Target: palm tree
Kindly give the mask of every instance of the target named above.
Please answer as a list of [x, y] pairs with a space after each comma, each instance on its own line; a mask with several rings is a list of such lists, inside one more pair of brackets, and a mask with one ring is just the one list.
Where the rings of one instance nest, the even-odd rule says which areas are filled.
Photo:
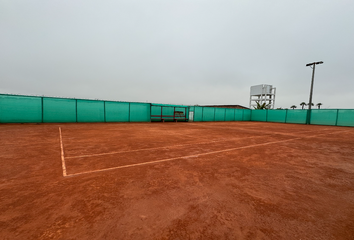
[[265, 104], [267, 103], [260, 104], [259, 101], [256, 101], [257, 107], [255, 107], [253, 108], [257, 110], [264, 109], [268, 109], [268, 108], [270, 104]]
[[301, 108], [304, 109], [304, 106], [308, 105], [304, 102], [303, 102], [299, 104], [303, 107]]
[[295, 105], [293, 105], [289, 108], [292, 108], [293, 110], [298, 107]]
[[[311, 103], [311, 106], [315, 106], [313, 105], [315, 104]], [[309, 106], [310, 104], [308, 103], [307, 105]]]
[[320, 103], [317, 103], [316, 106], [318, 106], [318, 109], [320, 109], [320, 106], [324, 104]]

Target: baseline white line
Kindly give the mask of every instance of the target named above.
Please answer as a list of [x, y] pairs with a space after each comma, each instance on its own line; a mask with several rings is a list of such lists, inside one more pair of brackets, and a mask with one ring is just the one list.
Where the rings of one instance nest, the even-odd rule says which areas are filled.
[[100, 172], [118, 169], [131, 167], [145, 165], [163, 162], [172, 161], [174, 160], [201, 156], [213, 154], [224, 152], [232, 151], [242, 149], [272, 144], [277, 143], [290, 141], [300, 139], [302, 138], [294, 138], [292, 139], [284, 140], [280, 141], [276, 141], [265, 143], [246, 146], [221, 150], [204, 153], [191, 155], [184, 156], [166, 159], [153, 161], [140, 163], [127, 165], [120, 166], [116, 167], [108, 168], [97, 170], [83, 172], [67, 175], [68, 177], [71, 176], [75, 176], [85, 174]]
[[80, 158], [97, 156], [110, 155], [118, 154], [122, 153], [126, 153], [142, 151], [146, 151], [160, 149], [171, 148], [184, 146], [193, 145], [206, 144], [210, 143], [223, 142], [237, 140], [242, 140], [250, 138], [259, 138], [264, 136], [251, 136], [253, 137], [235, 138], [234, 138], [222, 140], [209, 141], [196, 143], [184, 144], [180, 144], [167, 146], [151, 148], [147, 148], [132, 150], [122, 151], [103, 153], [93, 154], [87, 155], [83, 155], [68, 157], [65, 158], [67, 159]]
[[59, 127], [60, 142], [61, 150], [61, 154], [62, 168], [64, 178], [66, 175], [67, 177], [66, 167], [64, 155], [64, 152], [62, 138], [61, 127]]
[[[250, 137], [238, 138], [234, 138], [222, 140], [209, 141], [196, 143], [184, 144], [180, 144], [168, 146], [159, 147], [151, 148], [146, 148], [133, 150], [121, 151], [110, 152], [93, 154], [85, 155], [74, 156], [70, 157], [66, 157], [66, 159], [81, 158], [99, 156], [112, 155], [116, 154], [133, 152], [144, 151], [154, 150], [158, 149], [162, 149], [178, 147], [192, 145], [206, 144], [208, 143], [223, 142], [237, 140], [241, 140], [251, 138], [256, 138], [265, 137], [263, 136], [252, 136]], [[296, 137], [296, 135], [295, 134], [277, 133], [279, 132], [273, 133], [269, 132], [266, 134], [274, 135], [278, 135], [291, 136]], [[320, 132], [318, 131], [302, 131], [298, 133], [309, 133]], [[307, 136], [302, 136], [303, 138], [307, 138]], [[325, 134], [333, 134], [331, 133], [322, 133]], [[323, 130], [327, 130], [329, 129], [325, 129]], [[318, 134], [321, 135], [323, 134]]]
[[85, 174], [101, 172], [131, 167], [139, 166], [157, 163], [171, 161], [179, 159], [184, 159], [194, 157], [209, 155], [223, 152], [227, 152], [242, 149], [250, 148], [260, 146], [268, 145], [278, 143], [288, 142], [290, 141], [297, 140], [305, 138], [309, 138], [318, 136], [323, 135], [334, 134], [336, 133], [347, 132], [351, 130], [346, 130], [348, 131], [343, 131], [328, 133], [319, 134], [311, 136], [301, 137], [284, 140], [278, 141], [268, 142], [266, 143], [256, 144], [240, 147], [221, 150], [204, 153], [191, 155], [172, 158], [153, 161], [134, 164], [125, 165], [116, 167], [102, 169], [90, 171], [81, 172], [72, 174], [66, 175], [68, 177], [81, 175]]

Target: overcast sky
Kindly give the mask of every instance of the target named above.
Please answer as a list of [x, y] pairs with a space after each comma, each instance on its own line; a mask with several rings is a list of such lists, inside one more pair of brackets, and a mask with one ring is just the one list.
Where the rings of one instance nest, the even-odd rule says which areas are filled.
[[348, 0], [162, 0], [106, 0], [102, 1], [78, 0], [0, 0], [0, 93], [24, 94], [124, 101], [182, 104], [236, 104], [248, 106], [251, 85], [270, 84], [277, 88], [275, 107], [289, 108], [293, 103], [299, 107], [302, 101], [308, 102], [312, 71], [306, 64], [315, 61], [324, 61], [316, 67], [313, 103], [322, 102], [324, 108], [353, 108], [354, 98], [354, 0]]

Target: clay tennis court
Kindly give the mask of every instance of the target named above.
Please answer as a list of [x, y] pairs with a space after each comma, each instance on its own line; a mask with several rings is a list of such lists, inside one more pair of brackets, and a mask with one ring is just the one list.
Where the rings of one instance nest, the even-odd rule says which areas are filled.
[[354, 233], [354, 128], [310, 125], [283, 124], [259, 122], [202, 122], [198, 123], [114, 123], [70, 124], [0, 124], [0, 239], [247, 239], [353, 239]]

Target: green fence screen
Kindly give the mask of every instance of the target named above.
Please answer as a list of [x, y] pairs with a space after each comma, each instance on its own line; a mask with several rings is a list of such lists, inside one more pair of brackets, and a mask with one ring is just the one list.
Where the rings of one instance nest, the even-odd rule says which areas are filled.
[[164, 106], [163, 108], [162, 106], [162, 111], [163, 115], [173, 116], [174, 114], [175, 109], [174, 107]]
[[285, 123], [286, 121], [287, 114], [287, 110], [268, 110], [267, 113], [267, 121], [270, 122], [278, 122]]
[[192, 106], [194, 107], [190, 107], [190, 111], [194, 113], [194, 121], [198, 122], [199, 121], [249, 121], [251, 116], [251, 110], [247, 109], [240, 109], [224, 108], [210, 107], [206, 107]]
[[225, 109], [225, 121], [235, 121], [235, 109], [232, 109], [229, 108]]
[[[255, 121], [287, 123], [306, 124], [309, 110], [259, 110], [206, 107], [160, 104], [122, 102], [95, 100], [73, 99], [46, 97], [27, 96], [0, 94], [0, 123], [38, 123], [43, 122], [47, 123], [64, 122], [149, 122], [154, 120], [153, 115], [161, 115], [161, 109], [164, 116], [171, 116], [165, 120], [169, 121], [178, 120], [188, 121], [190, 110], [194, 115], [194, 121]], [[354, 109], [312, 109], [310, 115], [310, 124], [340, 126], [350, 126], [354, 127]]]
[[336, 125], [337, 120], [337, 116], [338, 112], [336, 109], [331, 110], [321, 109], [314, 109], [316, 110], [311, 110], [311, 119], [310, 123], [312, 124], [323, 125]]
[[209, 107], [204, 107], [203, 110], [203, 121], [215, 121], [215, 108]]
[[293, 123], [302, 124], [306, 124], [307, 112], [306, 110], [287, 110], [287, 114], [286, 123]]
[[354, 127], [354, 109], [338, 109], [338, 114], [337, 125], [340, 126], [350, 126]]
[[163, 111], [161, 107], [159, 106], [151, 106], [151, 115], [160, 115], [163, 113], [160, 111]]
[[0, 123], [35, 123], [42, 122], [42, 98], [37, 97], [23, 96], [18, 96], [0, 95]]
[[194, 109], [194, 121], [198, 122], [199, 121], [203, 121], [203, 107], [195, 106]]
[[171, 121], [169, 122], [176, 121], [188, 121], [189, 115], [189, 106], [178, 105], [162, 104], [151, 104], [151, 121], [168, 121], [166, 122]]
[[150, 122], [150, 115], [151, 117], [150, 108], [150, 104], [146, 103], [130, 103], [130, 122]]
[[242, 109], [235, 109], [235, 117], [234, 117], [235, 119], [233, 120], [238, 121], [242, 121], [243, 119], [244, 114], [244, 110]]
[[251, 115], [251, 121], [267, 121], [267, 110], [252, 110]]
[[104, 107], [104, 102], [102, 101], [88, 100], [77, 100], [77, 122], [104, 122], [105, 120]]
[[225, 112], [226, 109], [222, 108], [215, 108], [215, 121], [225, 121], [225, 114], [226, 110]]
[[243, 119], [241, 120], [246, 121], [251, 121], [251, 111], [253, 110], [245, 109], [243, 111]]
[[106, 118], [105, 116], [106, 122], [129, 122], [130, 120], [130, 103], [122, 102], [114, 102], [109, 101], [105, 102], [105, 110]]
[[72, 99], [68, 99], [48, 98], [44, 97], [43, 100], [43, 122], [75, 122], [77, 121], [76, 116], [76, 100]]

